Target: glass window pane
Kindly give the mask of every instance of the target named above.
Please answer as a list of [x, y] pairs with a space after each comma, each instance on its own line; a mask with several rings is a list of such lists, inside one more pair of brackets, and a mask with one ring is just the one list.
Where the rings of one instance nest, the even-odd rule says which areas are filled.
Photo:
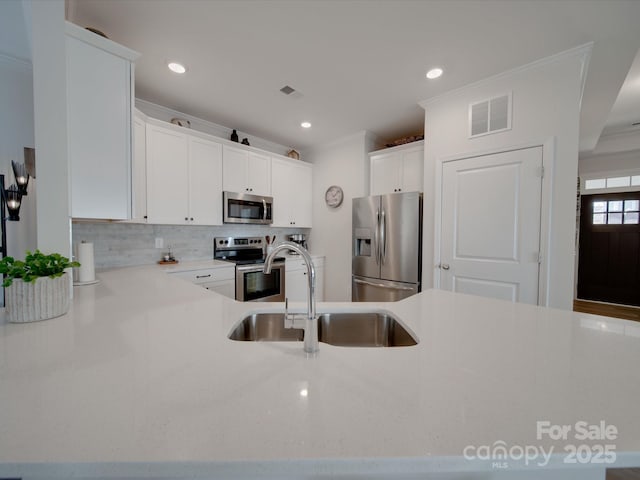
[[629, 213], [625, 213], [624, 216], [624, 223], [627, 224], [638, 224], [639, 217], [639, 213], [637, 212], [631, 212]]
[[609, 213], [608, 220], [608, 224], [622, 224], [622, 213]]
[[606, 214], [600, 213], [595, 213], [597, 214], [593, 214], [593, 224], [596, 225], [601, 225], [606, 223]]
[[613, 177], [607, 178], [606, 182], [607, 188], [624, 187], [629, 186], [630, 184], [630, 178], [629, 176], [626, 176], [622, 177]]
[[632, 211], [636, 211], [640, 210], [640, 200], [625, 200], [624, 205], [624, 211], [627, 212]]
[[640, 175], [636, 175], [631, 177], [631, 185], [636, 186], [640, 186]]
[[602, 212], [606, 212], [606, 210], [607, 202], [601, 201], [596, 201], [598, 202], [593, 202], [593, 212], [595, 213]]
[[608, 203], [608, 211], [611, 212], [621, 212], [623, 207], [623, 201], [611, 201], [609, 202]]
[[592, 189], [606, 188], [606, 179], [602, 178], [600, 179], [589, 179], [585, 181], [585, 190]]

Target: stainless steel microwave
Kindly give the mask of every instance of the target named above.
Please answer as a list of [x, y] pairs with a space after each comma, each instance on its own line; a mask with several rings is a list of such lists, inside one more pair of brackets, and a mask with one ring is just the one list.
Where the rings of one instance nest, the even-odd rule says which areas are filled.
[[273, 219], [273, 197], [224, 191], [223, 194], [223, 223], [258, 224], [271, 224]]

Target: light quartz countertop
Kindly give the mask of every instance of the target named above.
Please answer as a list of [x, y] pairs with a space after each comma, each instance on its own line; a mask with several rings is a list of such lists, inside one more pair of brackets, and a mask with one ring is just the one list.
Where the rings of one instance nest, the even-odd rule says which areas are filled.
[[[393, 312], [420, 340], [417, 346], [392, 348], [342, 348], [321, 343], [317, 358], [305, 358], [301, 342], [235, 342], [226, 336], [247, 312], [281, 310], [283, 304], [239, 303], [166, 274], [170, 267], [150, 266], [101, 271], [97, 285], [75, 287], [73, 305], [68, 315], [34, 324], [0, 324], [0, 477], [47, 478], [346, 478], [426, 478], [426, 472], [440, 471], [445, 479], [479, 472], [480, 478], [510, 478], [516, 471], [544, 469], [545, 478], [566, 478], [566, 468], [582, 468], [579, 478], [604, 478], [604, 464], [565, 464], [567, 446], [587, 444], [592, 454], [594, 445], [613, 444], [617, 466], [640, 466], [640, 327], [637, 323], [433, 290], [396, 303], [365, 304], [320, 303], [318, 311], [373, 309]], [[516, 459], [467, 459], [463, 456], [497, 444], [554, 448], [550, 463], [543, 467]], [[591, 425], [604, 421], [618, 430], [615, 440], [576, 440], [575, 425], [581, 420]], [[537, 421], [572, 426], [567, 440], [552, 441], [547, 434], [537, 439]]]

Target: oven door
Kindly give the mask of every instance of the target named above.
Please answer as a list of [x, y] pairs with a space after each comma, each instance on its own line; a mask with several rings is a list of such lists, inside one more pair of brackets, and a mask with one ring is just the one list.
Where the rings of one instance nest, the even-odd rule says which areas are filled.
[[230, 192], [223, 192], [223, 223], [230, 223], [255, 224], [272, 224], [272, 207], [273, 201], [272, 197], [263, 196]]
[[245, 301], [281, 302], [285, 300], [285, 274], [284, 263], [280, 264], [274, 264], [270, 274], [263, 273], [264, 264], [257, 264], [241, 266], [236, 265], [236, 301]]

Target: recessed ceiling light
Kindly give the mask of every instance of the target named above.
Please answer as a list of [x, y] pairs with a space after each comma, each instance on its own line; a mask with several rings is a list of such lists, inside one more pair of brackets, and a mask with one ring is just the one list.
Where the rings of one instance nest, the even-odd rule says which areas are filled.
[[185, 66], [179, 63], [173, 62], [171, 62], [167, 65], [169, 69], [175, 73], [182, 74], [186, 72], [186, 70]]
[[312, 126], [310, 122], [306, 121], [305, 121], [301, 123], [301, 127], [308, 129], [309, 128]]
[[433, 68], [426, 73], [426, 77], [429, 79], [435, 79], [439, 77], [443, 74], [443, 70], [440, 68]]

